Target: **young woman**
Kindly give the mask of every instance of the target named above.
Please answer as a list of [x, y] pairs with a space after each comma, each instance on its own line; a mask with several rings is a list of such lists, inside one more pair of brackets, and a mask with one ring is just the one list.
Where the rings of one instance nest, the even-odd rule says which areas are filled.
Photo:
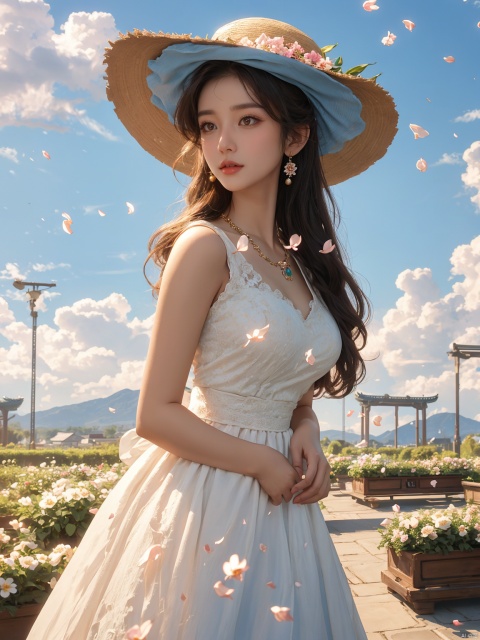
[[[145, 637], [166, 640], [311, 640], [366, 640], [344, 573], [317, 503], [329, 493], [329, 468], [320, 446], [318, 421], [311, 405], [314, 397], [325, 393], [338, 397], [349, 393], [365, 373], [360, 351], [366, 338], [367, 301], [345, 264], [334, 231], [335, 208], [327, 186], [359, 173], [384, 154], [395, 133], [396, 115], [391, 97], [373, 82], [328, 71], [329, 61], [305, 34], [284, 23], [256, 18], [230, 23], [211, 40], [135, 32], [114, 43], [107, 55], [109, 95], [126, 127], [151, 154], [193, 176], [181, 215], [155, 232], [150, 242], [150, 257], [161, 268], [159, 281], [153, 285], [158, 301], [139, 402], [136, 432], [122, 441], [122, 456], [133, 464], [106, 500], [31, 631], [30, 640], [99, 639]], [[193, 361], [194, 383], [188, 408], [182, 404], [184, 388]]]

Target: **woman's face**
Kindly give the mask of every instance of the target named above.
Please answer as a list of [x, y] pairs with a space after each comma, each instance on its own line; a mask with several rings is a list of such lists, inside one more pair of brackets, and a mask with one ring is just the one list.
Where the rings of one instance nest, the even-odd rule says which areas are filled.
[[280, 124], [272, 119], [256, 100], [249, 95], [241, 81], [235, 76], [227, 76], [209, 81], [201, 92], [198, 105], [198, 118], [201, 134], [201, 145], [205, 159], [211, 171], [227, 190], [236, 192], [260, 185], [265, 188], [269, 183], [276, 188], [284, 151]]

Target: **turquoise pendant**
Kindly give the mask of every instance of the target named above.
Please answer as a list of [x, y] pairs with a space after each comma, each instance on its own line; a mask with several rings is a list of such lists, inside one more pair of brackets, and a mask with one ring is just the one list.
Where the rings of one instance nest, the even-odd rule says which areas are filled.
[[293, 278], [293, 273], [291, 269], [287, 264], [283, 269], [282, 267], [282, 273], [285, 279], [291, 281]]

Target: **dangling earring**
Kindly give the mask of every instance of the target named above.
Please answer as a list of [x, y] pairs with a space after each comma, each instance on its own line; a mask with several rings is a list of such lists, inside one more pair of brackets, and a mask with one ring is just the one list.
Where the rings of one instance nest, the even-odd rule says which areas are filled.
[[216, 181], [216, 177], [211, 171], [209, 174], [209, 180], [212, 184], [213, 183]]
[[285, 165], [284, 168], [284, 172], [287, 176], [287, 178], [284, 183], [289, 187], [292, 183], [291, 177], [295, 175], [296, 175], [297, 165], [292, 161], [292, 157], [290, 156], [289, 155], [288, 161]]

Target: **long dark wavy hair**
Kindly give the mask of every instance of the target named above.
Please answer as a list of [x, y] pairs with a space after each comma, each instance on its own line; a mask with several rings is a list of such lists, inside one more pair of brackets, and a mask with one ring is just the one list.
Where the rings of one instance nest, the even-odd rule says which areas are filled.
[[[232, 195], [218, 180], [213, 183], [209, 181], [209, 169], [201, 152], [200, 135], [197, 112], [200, 94], [205, 84], [214, 79], [234, 75], [241, 81], [247, 91], [281, 127], [283, 141], [295, 135], [301, 125], [308, 125], [310, 129], [309, 140], [295, 158], [300, 173], [288, 187], [281, 171], [279, 177], [275, 217], [285, 245], [292, 234], [301, 234], [302, 241], [295, 256], [301, 264], [312, 287], [320, 294], [338, 325], [342, 339], [342, 350], [334, 368], [315, 382], [315, 396], [345, 397], [365, 376], [365, 364], [360, 352], [365, 346], [367, 336], [366, 323], [370, 316], [370, 304], [347, 265], [335, 231], [340, 221], [339, 211], [325, 180], [320, 160], [316, 118], [313, 106], [303, 92], [295, 86], [285, 82], [264, 71], [233, 62], [213, 61], [204, 64], [194, 73], [177, 106], [175, 121], [177, 129], [187, 141], [179, 158], [196, 150], [196, 162], [193, 176], [185, 195], [185, 207], [178, 217], [159, 228], [150, 239], [145, 267], [150, 259], [162, 270], [177, 239], [192, 221], [200, 220], [215, 221], [231, 207]], [[326, 255], [318, 254], [325, 241], [331, 239], [337, 249]], [[151, 284], [156, 295], [160, 286], [161, 275], [155, 284]]]

